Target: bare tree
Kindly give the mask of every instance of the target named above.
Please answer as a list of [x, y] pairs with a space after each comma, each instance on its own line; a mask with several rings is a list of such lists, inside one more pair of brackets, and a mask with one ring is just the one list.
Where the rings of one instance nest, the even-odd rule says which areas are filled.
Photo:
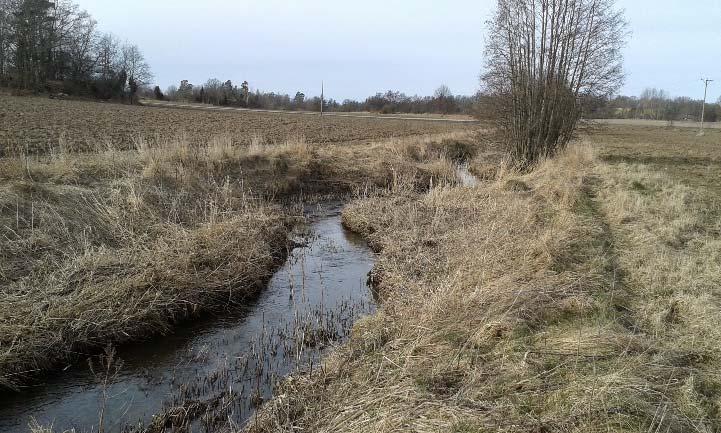
[[165, 98], [170, 101], [173, 101], [177, 100], [178, 96], [178, 87], [174, 85], [171, 85], [166, 89], [165, 94]]
[[100, 78], [104, 80], [108, 80], [112, 78], [115, 72], [120, 69], [120, 43], [118, 38], [113, 35], [108, 33], [103, 35], [98, 39], [96, 47], [96, 62], [97, 72]]
[[637, 111], [637, 115], [645, 119], [659, 120], [664, 118], [666, 113], [667, 103], [669, 99], [667, 92], [661, 89], [651, 88], [646, 88], [641, 94], [639, 98], [639, 105]]
[[19, 0], [0, 0], [0, 83], [7, 79], [10, 73], [10, 67], [13, 62], [14, 51], [15, 47], [14, 40], [14, 18], [19, 9]]
[[434, 97], [437, 98], [445, 98], [452, 97], [453, 95], [450, 89], [447, 85], [443, 84], [437, 88], [434, 93]]
[[449, 114], [453, 109], [455, 104], [454, 97], [450, 89], [447, 85], [443, 84], [435, 91], [434, 95], [436, 110], [443, 114]]
[[582, 101], [587, 98], [611, 96], [623, 82], [621, 49], [627, 35], [623, 14], [615, 9], [615, 0], [498, 0], [498, 7], [495, 15], [489, 23], [489, 37], [486, 48], [486, 71], [481, 78], [495, 106], [491, 111], [510, 148], [511, 157], [520, 168], [529, 168], [542, 158], [552, 156], [570, 141], [582, 113]]
[[83, 12], [75, 25], [74, 30], [65, 43], [64, 52], [66, 53], [70, 78], [77, 81], [89, 80], [95, 70], [97, 58], [96, 52], [98, 40], [96, 30], [97, 22], [88, 14]]
[[52, 47], [53, 19], [51, 13], [53, 6], [51, 2], [44, 0], [23, 0], [14, 14], [14, 65], [19, 87], [27, 89], [36, 89], [47, 80], [51, 62], [48, 53]]
[[124, 44], [121, 49], [121, 67], [127, 74], [129, 78], [134, 80], [139, 85], [148, 84], [153, 78], [150, 68], [138, 46], [133, 44]]
[[203, 87], [204, 91], [204, 96], [202, 97], [200, 102], [204, 103], [208, 103], [216, 105], [220, 105], [223, 82], [216, 78], [212, 78], [207, 81]]

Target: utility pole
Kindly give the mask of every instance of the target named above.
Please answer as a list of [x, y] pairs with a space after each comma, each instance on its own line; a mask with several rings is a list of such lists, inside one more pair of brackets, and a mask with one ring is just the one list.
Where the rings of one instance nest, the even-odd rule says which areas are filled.
[[320, 115], [323, 116], [324, 102], [324, 82], [322, 81], [321, 99], [320, 102]]
[[704, 134], [705, 109], [705, 107], [707, 96], [707, 92], [709, 84], [715, 80], [710, 79], [706, 79], [702, 78], [701, 81], [704, 82], [705, 88], [704, 92], [704, 96], [702, 108], [701, 121], [701, 125], [700, 129], [699, 136], [703, 136]]

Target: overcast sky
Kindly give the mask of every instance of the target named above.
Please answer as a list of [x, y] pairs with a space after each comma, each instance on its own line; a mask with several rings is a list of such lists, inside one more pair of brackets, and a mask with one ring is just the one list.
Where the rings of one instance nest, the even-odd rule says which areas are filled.
[[[320, 81], [325, 80], [327, 96], [334, 99], [359, 98], [390, 89], [410, 94], [428, 95], [443, 82], [456, 94], [472, 94], [479, 88], [478, 78], [482, 63], [485, 23], [492, 11], [496, 0], [202, 0], [123, 0], [75, 0], [97, 19], [101, 31], [110, 32], [139, 45], [151, 65], [157, 84], [164, 88], [183, 79], [199, 85], [209, 78], [230, 79], [237, 84], [248, 79], [252, 88], [293, 94], [299, 90], [309, 95], [320, 94]], [[664, 88], [673, 96], [703, 97], [702, 76], [717, 78], [710, 91], [710, 99], [716, 100], [721, 91], [721, 0], [618, 0], [619, 6], [625, 9], [632, 33], [625, 55], [627, 83], [621, 93], [638, 94], [646, 87]]]

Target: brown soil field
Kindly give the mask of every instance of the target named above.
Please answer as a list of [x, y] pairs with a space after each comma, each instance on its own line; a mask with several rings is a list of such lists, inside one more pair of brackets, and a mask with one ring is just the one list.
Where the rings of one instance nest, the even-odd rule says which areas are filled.
[[359, 119], [355, 118], [303, 116], [278, 113], [236, 112], [211, 112], [177, 109], [168, 109], [79, 101], [61, 101], [38, 97], [17, 97], [0, 95], [0, 156], [44, 152], [58, 146], [74, 151], [93, 151], [106, 148], [109, 143], [117, 149], [130, 149], [139, 138], [167, 137], [184, 134], [192, 144], [205, 144], [210, 136], [225, 135], [235, 144], [250, 144], [254, 139], [270, 144], [301, 136], [309, 143], [336, 143], [365, 141], [385, 138], [413, 136], [466, 130], [469, 126], [448, 123], [381, 119]]
[[[332, 117], [356, 117], [360, 118], [397, 119], [440, 121], [477, 123], [477, 121], [473, 116], [460, 114], [452, 114], [416, 113], [404, 113], [386, 114], [366, 111], [356, 112], [342, 112], [332, 111], [330, 112], [325, 112], [323, 116]], [[176, 107], [187, 109], [193, 109], [217, 111], [255, 112], [264, 113], [291, 114], [300, 115], [319, 116], [319, 112], [303, 111], [275, 110], [271, 109], [248, 109], [236, 107], [224, 106], [218, 106], [210, 104], [178, 102], [173, 102], [145, 99], [141, 99], [139, 104], [144, 106], [167, 107], [169, 108]]]

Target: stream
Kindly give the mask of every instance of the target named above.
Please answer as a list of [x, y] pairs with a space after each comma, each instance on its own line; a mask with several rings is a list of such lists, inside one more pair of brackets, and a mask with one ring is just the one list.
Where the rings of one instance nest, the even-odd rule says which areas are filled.
[[[95, 357], [90, 361], [83, 359], [47, 378], [43, 384], [28, 388], [21, 392], [0, 396], [0, 433], [28, 433], [31, 419], [58, 432], [75, 428], [78, 433], [97, 431], [102, 413], [105, 433], [132, 431], [134, 426], [146, 426], [152, 422], [154, 414], [166, 414], [154, 421], [167, 426], [184, 416], [194, 432], [206, 432], [229, 420], [237, 427], [251, 421], [256, 409], [273, 395], [274, 386], [296, 370], [313, 373], [327, 349], [347, 340], [353, 323], [359, 318], [374, 312], [375, 302], [366, 281], [375, 257], [362, 238], [344, 230], [341, 224], [340, 207], [334, 206], [318, 210], [295, 236], [302, 245], [294, 250], [258, 298], [242, 308], [228, 311], [178, 327], [173, 334], [118, 348], [114, 356]], [[183, 406], [181, 411], [169, 409]]]

